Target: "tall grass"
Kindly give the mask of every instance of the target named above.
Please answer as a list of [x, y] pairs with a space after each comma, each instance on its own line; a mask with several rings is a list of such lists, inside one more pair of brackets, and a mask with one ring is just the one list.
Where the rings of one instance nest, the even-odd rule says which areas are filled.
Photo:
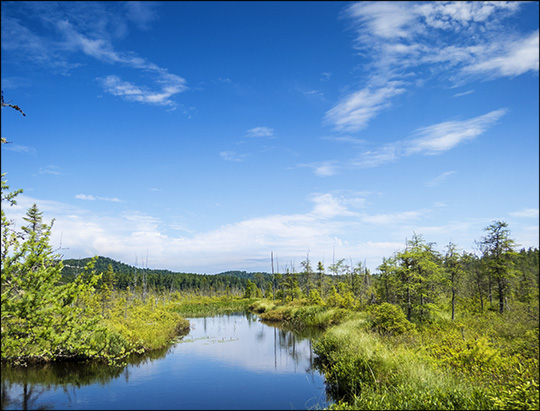
[[255, 313], [259, 314], [260, 320], [268, 322], [284, 322], [296, 328], [311, 327], [315, 327], [323, 329], [339, 323], [345, 319], [354, 316], [362, 315], [360, 314], [340, 308], [335, 308], [311, 304], [307, 299], [299, 299], [284, 305], [277, 305], [267, 300], [260, 300], [255, 302], [249, 306], [249, 310]]
[[470, 386], [463, 384], [450, 374], [441, 371], [424, 362], [413, 352], [405, 349], [395, 348], [391, 350], [374, 334], [367, 332], [365, 328], [365, 321], [357, 319], [332, 327], [314, 346], [318, 365], [325, 375], [328, 391], [337, 401], [331, 408], [338, 409], [457, 409], [486, 409], [493, 408], [493, 403], [485, 393]]
[[172, 309], [184, 317], [189, 317], [193, 318], [211, 316], [223, 314], [230, 314], [238, 312], [243, 312], [247, 310], [249, 305], [255, 301], [255, 299], [248, 299], [232, 297], [204, 297], [190, 298], [180, 298], [172, 303]]

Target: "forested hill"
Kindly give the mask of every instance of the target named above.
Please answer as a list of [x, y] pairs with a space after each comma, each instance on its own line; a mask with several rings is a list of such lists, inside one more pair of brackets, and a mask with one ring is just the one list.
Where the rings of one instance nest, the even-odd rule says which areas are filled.
[[271, 274], [264, 272], [256, 272], [236, 271], [228, 271], [220, 273], [217, 275], [233, 276], [241, 278], [253, 280], [262, 275], [263, 277], [267, 276], [271, 276]]
[[[98, 273], [107, 271], [109, 265], [111, 265], [113, 271], [117, 274], [129, 274], [137, 272], [144, 272], [148, 274], [196, 274], [194, 273], [179, 273], [164, 269], [155, 269], [135, 267], [107, 257], [99, 256], [96, 261], [93, 269]], [[63, 262], [64, 267], [62, 271], [63, 275], [72, 276], [83, 270], [86, 265], [92, 258], [84, 258], [80, 259], [64, 259]]]
[[[206, 274], [175, 272], [164, 269], [155, 269], [135, 267], [115, 260], [107, 257], [99, 256], [95, 262], [93, 270], [97, 273], [104, 273], [108, 271], [110, 266], [115, 275], [118, 287], [123, 289], [133, 283], [144, 281], [152, 288], [167, 288], [172, 287], [176, 289], [184, 289], [203, 288], [210, 287], [216, 289], [229, 286], [231, 288], [237, 287], [243, 289], [249, 279], [257, 284], [262, 285], [266, 277], [271, 275], [267, 273], [255, 273], [243, 271], [227, 271], [215, 275], [211, 274]], [[65, 259], [62, 261], [64, 266], [62, 273], [63, 280], [68, 282], [73, 280], [77, 275], [83, 272], [86, 265], [93, 258], [84, 258], [80, 259]]]

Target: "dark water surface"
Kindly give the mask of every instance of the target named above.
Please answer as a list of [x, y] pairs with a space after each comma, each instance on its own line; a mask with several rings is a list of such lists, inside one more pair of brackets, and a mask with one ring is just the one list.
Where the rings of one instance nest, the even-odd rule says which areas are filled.
[[190, 319], [191, 332], [178, 343], [166, 350], [136, 358], [124, 367], [112, 367], [95, 364], [60, 364], [29, 368], [25, 370], [2, 367], [2, 409], [71, 409], [76, 410], [99, 409], [214, 409], [319, 409], [328, 405], [325, 393], [324, 379], [313, 367], [312, 339], [315, 335], [307, 333], [303, 335], [265, 325], [250, 313]]

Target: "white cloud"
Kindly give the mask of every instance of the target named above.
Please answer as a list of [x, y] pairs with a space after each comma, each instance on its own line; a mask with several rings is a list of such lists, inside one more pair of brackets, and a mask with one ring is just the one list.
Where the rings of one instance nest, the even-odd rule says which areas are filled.
[[421, 136], [406, 143], [406, 155], [417, 153], [432, 154], [438, 154], [453, 148], [457, 145], [464, 141], [473, 139], [482, 134], [494, 123], [508, 111], [505, 109], [498, 109], [483, 115], [464, 121], [449, 121], [416, 130], [416, 134]]
[[310, 163], [301, 163], [296, 166], [299, 167], [311, 168], [315, 174], [320, 177], [327, 177], [332, 176], [338, 174], [339, 168], [336, 162], [332, 161], [326, 161], [328, 162], [316, 163], [318, 162]]
[[249, 154], [240, 154], [233, 151], [223, 151], [218, 154], [226, 161], [240, 162], [244, 160], [245, 158], [249, 157]]
[[527, 2], [358, 2], [344, 9], [344, 15], [350, 19], [357, 34], [355, 45], [367, 62], [363, 63], [373, 84], [383, 85], [390, 81], [403, 80], [411, 76], [424, 82], [437, 76], [439, 81], [445, 78], [457, 84], [477, 77], [488, 72], [492, 77], [518, 75], [531, 71], [538, 71], [538, 31], [532, 33], [519, 33], [503, 21], [523, 7], [528, 7]]
[[275, 131], [271, 128], [265, 127], [256, 127], [251, 129], [247, 130], [246, 135], [248, 137], [273, 137]]
[[75, 198], [83, 200], [96, 201], [94, 200], [113, 202], [120, 202], [122, 201], [115, 197], [112, 198], [96, 196], [83, 194], [78, 194], [74, 196], [76, 197]]
[[28, 154], [35, 157], [37, 154], [37, 150], [33, 147], [16, 144], [10, 143], [6, 144], [2, 144], [2, 149], [3, 149], [16, 152]]
[[159, 92], [154, 91], [144, 87], [140, 87], [128, 82], [121, 80], [118, 76], [110, 75], [104, 78], [98, 78], [105, 91], [116, 96], [120, 96], [132, 101], [151, 104], [172, 106], [175, 103], [169, 98], [174, 95], [180, 93], [187, 89], [185, 85], [185, 80], [177, 76], [168, 76], [167, 82]]
[[516, 76], [531, 71], [539, 72], [539, 32], [538, 30], [526, 38], [521, 38], [504, 44], [504, 50], [494, 55], [490, 53], [484, 56], [480, 56], [479, 61], [464, 68], [465, 73], [489, 73], [496, 77], [503, 76]]
[[382, 2], [377, 1], [373, 2], [359, 2], [355, 3], [348, 8], [347, 13], [357, 21], [362, 26], [362, 32], [366, 31], [371, 33], [375, 36], [386, 39], [393, 39], [403, 37], [410, 37], [415, 25], [416, 15], [413, 8], [405, 2]]
[[459, 97], [471, 94], [475, 91], [473, 90], [469, 90], [464, 92], [454, 94], [452, 97]]
[[538, 218], [539, 216], [539, 209], [537, 208], [527, 208], [529, 209], [524, 209], [519, 211], [513, 212], [510, 213], [510, 215], [515, 217], [534, 218]]
[[41, 167], [39, 170], [39, 174], [46, 174], [59, 176], [64, 174], [58, 166], [53, 165], [49, 165], [45, 167]]
[[98, 79], [106, 92], [132, 101], [167, 106], [176, 106], [171, 97], [188, 89], [185, 79], [129, 51], [118, 51], [114, 45], [114, 40], [125, 36], [127, 32], [127, 22], [134, 22], [138, 28], [146, 30], [151, 22], [157, 18], [152, 2], [125, 2], [104, 6], [96, 2], [71, 2], [49, 3], [45, 6], [30, 2], [20, 6], [37, 19], [41, 26], [39, 31], [33, 27], [25, 27], [15, 17], [2, 15], [2, 48], [6, 50], [17, 50], [17, 56], [25, 56], [33, 61], [46, 65], [67, 74], [74, 68], [79, 67], [80, 63], [73, 64], [68, 61], [69, 53], [81, 53], [104, 63], [115, 65], [120, 64], [136, 70], [141, 76], [140, 82], [146, 85], [138, 85], [121, 80], [118, 76], [112, 75]]
[[[354, 208], [365, 209], [365, 193], [314, 193], [309, 198], [311, 206], [304, 213], [288, 214], [274, 214], [246, 219], [205, 231], [196, 232], [191, 228], [178, 225], [135, 210], [118, 212], [108, 216], [56, 201], [39, 200], [22, 194], [17, 197], [18, 205], [4, 208], [8, 218], [15, 219], [19, 225], [28, 208], [35, 202], [43, 213], [45, 222], [55, 219], [51, 240], [54, 249], [61, 244], [65, 258], [79, 258], [97, 255], [107, 256], [133, 265], [137, 257], [148, 253], [149, 267], [191, 272], [208, 273], [237, 269], [257, 271], [270, 269], [270, 252], [279, 257], [282, 270], [284, 265], [296, 259], [297, 267], [308, 251], [312, 261], [323, 261], [335, 252], [336, 258], [352, 258], [365, 261], [373, 271], [382, 261], [382, 257], [389, 257], [396, 251], [404, 248], [405, 240], [414, 232], [424, 235], [427, 241], [440, 240], [439, 247], [452, 240], [465, 249], [472, 245], [471, 237], [481, 235], [485, 220], [450, 222], [444, 226], [425, 225], [426, 218], [438, 210], [425, 209], [373, 214], [363, 211], [355, 211]], [[522, 228], [517, 239], [527, 247], [537, 245], [538, 226]], [[375, 241], [371, 232], [368, 239], [356, 235], [363, 232], [365, 225], [378, 225], [386, 240]], [[347, 237], [351, 231], [355, 231], [356, 242], [350, 242]], [[522, 210], [523, 214], [532, 215], [532, 210]], [[165, 232], [175, 232], [171, 236]]]
[[379, 149], [371, 150], [366, 151], [359, 154], [356, 159], [352, 159], [351, 163], [354, 168], [368, 168], [375, 167], [398, 160], [402, 155], [401, 145], [399, 142], [385, 145]]
[[356, 213], [349, 211], [342, 201], [331, 194], [327, 193], [323, 194], [314, 194], [311, 199], [315, 204], [311, 214], [319, 218], [330, 218], [340, 216], [355, 216]]
[[445, 172], [426, 182], [426, 186], [430, 187], [434, 187], [439, 185], [450, 176], [456, 173], [456, 171], [447, 171], [449, 172]]
[[366, 88], [352, 93], [344, 98], [325, 114], [325, 119], [334, 125], [337, 130], [347, 131], [351, 132], [358, 131], [366, 127], [369, 121], [378, 114], [379, 111], [390, 106], [389, 99], [404, 92], [405, 88], [400, 88], [396, 82], [390, 82], [387, 86], [376, 89]]
[[360, 219], [364, 222], [372, 224], [385, 225], [396, 224], [402, 222], [409, 222], [420, 219], [424, 214], [425, 216], [425, 211], [405, 211], [407, 212], [386, 213], [388, 214], [362, 215]]
[[321, 75], [320, 81], [327, 81], [331, 78], [332, 74], [333, 73], [327, 72], [322, 72]]
[[[346, 161], [335, 162], [330, 160], [323, 162], [308, 164], [300, 164], [299, 166], [312, 168], [317, 176], [328, 176], [337, 174], [339, 169], [345, 169], [370, 168], [397, 161], [401, 158], [415, 154], [428, 155], [436, 155], [452, 149], [466, 141], [472, 140], [486, 132], [488, 128], [497, 122], [501, 117], [507, 113], [507, 109], [499, 109], [467, 120], [443, 122], [415, 130], [412, 137], [407, 138], [383, 145], [377, 148], [361, 152], [355, 157]], [[439, 183], [437, 181], [427, 182], [432, 186]], [[349, 138], [345, 136], [343, 141], [349, 141]]]

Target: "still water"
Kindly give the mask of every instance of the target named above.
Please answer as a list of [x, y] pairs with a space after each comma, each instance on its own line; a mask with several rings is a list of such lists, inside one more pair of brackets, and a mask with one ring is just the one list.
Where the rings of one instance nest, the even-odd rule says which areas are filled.
[[254, 316], [249, 313], [190, 319], [191, 332], [170, 348], [134, 359], [124, 367], [111, 367], [94, 364], [62, 364], [28, 368], [24, 370], [2, 367], [2, 409], [71, 409], [75, 410], [98, 409], [232, 409], [319, 409], [328, 405], [325, 392], [324, 379], [313, 366], [312, 338], [317, 336], [308, 332], [302, 335], [263, 324]]

